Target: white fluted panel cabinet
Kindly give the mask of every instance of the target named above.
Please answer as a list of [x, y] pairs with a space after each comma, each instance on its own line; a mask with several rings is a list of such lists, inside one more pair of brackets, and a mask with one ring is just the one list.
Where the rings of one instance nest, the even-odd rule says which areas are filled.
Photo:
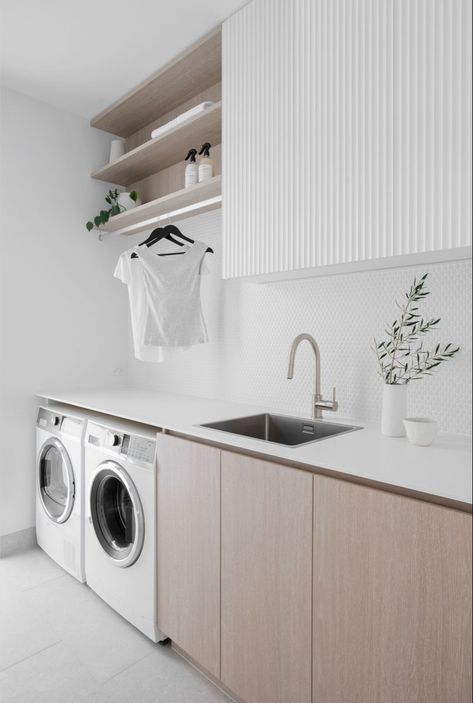
[[223, 28], [224, 278], [250, 276], [365, 261], [386, 261], [386, 257], [451, 251], [471, 246], [471, 0], [254, 0], [226, 21]]

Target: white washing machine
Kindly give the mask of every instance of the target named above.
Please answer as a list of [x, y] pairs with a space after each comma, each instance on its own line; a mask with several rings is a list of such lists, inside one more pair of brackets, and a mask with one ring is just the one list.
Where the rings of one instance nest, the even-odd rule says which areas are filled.
[[89, 421], [85, 436], [86, 517], [85, 526], [86, 548], [86, 576], [88, 585], [107, 603], [154, 642], [166, 639], [158, 630], [156, 622], [156, 453], [156, 432], [144, 426], [114, 420], [112, 425]]
[[39, 407], [37, 419], [36, 440], [37, 461], [36, 466], [36, 532], [38, 545], [57, 563], [81, 582], [85, 582], [84, 536], [83, 506], [84, 500], [84, 468], [83, 441], [86, 424], [86, 417], [58, 406]]

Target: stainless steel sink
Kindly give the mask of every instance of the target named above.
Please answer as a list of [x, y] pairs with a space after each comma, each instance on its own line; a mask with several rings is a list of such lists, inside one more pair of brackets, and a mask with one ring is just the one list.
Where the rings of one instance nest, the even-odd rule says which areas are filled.
[[323, 420], [309, 420], [266, 413], [204, 424], [199, 426], [234, 434], [289, 446], [299, 446], [361, 429], [360, 427], [327, 422]]

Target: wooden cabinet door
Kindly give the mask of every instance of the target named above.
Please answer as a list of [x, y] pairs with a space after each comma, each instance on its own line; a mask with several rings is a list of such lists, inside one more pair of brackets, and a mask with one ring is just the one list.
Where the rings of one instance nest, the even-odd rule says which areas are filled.
[[468, 703], [471, 696], [471, 515], [435, 505], [322, 476], [314, 476], [314, 548], [313, 701], [320, 703]]
[[311, 604], [312, 522], [312, 474], [228, 452], [222, 452], [222, 567], [221, 598], [222, 614], [221, 629], [222, 640], [221, 681], [246, 703], [311, 703]]
[[158, 435], [157, 522], [158, 567], [157, 582], [158, 624], [161, 630], [211, 674], [219, 678], [220, 672], [220, 453], [218, 449], [167, 435]]

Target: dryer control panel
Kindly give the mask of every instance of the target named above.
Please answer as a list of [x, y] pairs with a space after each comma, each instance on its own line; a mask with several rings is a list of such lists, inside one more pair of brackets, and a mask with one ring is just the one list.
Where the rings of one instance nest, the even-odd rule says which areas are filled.
[[82, 419], [61, 414], [51, 409], [41, 407], [38, 412], [37, 423], [38, 427], [52, 431], [60, 432], [71, 436], [72, 437], [80, 437], [82, 433], [83, 421]]

